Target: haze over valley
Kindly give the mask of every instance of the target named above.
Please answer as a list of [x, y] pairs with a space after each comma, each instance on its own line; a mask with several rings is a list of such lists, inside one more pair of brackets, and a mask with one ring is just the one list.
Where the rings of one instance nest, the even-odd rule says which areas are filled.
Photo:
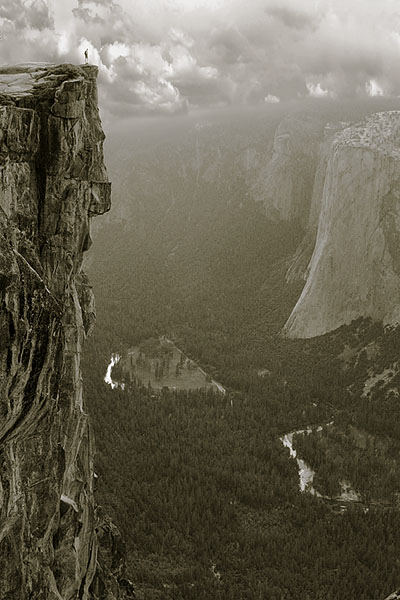
[[[383, 598], [396, 588], [395, 563], [391, 580], [387, 573], [391, 552], [384, 541], [397, 520], [397, 431], [398, 363], [397, 294], [398, 218], [396, 209], [398, 100], [376, 99], [362, 102], [312, 102], [199, 116], [162, 127], [122, 137], [118, 148], [108, 148], [114, 187], [113, 209], [93, 231], [94, 243], [87, 265], [97, 298], [97, 329], [91, 341], [85, 375], [90, 408], [98, 427], [99, 495], [128, 539], [131, 576], [140, 568], [139, 597], [181, 598], [297, 597], [305, 588], [310, 598]], [[185, 391], [161, 366], [166, 364], [156, 351], [146, 376], [139, 358], [125, 371], [133, 351], [164, 335], [227, 391], [224, 397], [206, 387]], [[122, 367], [111, 368], [109, 385], [102, 383], [112, 353], [120, 354]], [[152, 523], [150, 533], [142, 532], [142, 522]], [[111, 490], [125, 489], [118, 501]], [[386, 567], [378, 569], [377, 551]], [[130, 514], [142, 515], [132, 522]], [[161, 567], [158, 551], [163, 548]]]
[[0, 600], [395, 600], [400, 598], [400, 11], [397, 1], [293, 0], [97, 0], [7, 0], [0, 5], [0, 455]]

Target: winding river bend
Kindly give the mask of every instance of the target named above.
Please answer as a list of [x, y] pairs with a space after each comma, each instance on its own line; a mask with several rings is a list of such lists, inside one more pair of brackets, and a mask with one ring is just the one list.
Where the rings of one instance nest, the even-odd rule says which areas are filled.
[[[313, 486], [313, 480], [315, 473], [309, 465], [303, 460], [297, 456], [297, 452], [293, 447], [293, 438], [295, 434], [304, 434], [312, 431], [311, 427], [306, 429], [294, 431], [286, 434], [280, 438], [280, 439], [285, 447], [289, 448], [290, 456], [296, 459], [299, 473], [299, 486], [301, 492], [307, 492], [318, 497], [322, 496]], [[321, 431], [323, 426], [320, 426], [316, 431]]]
[[109, 385], [110, 385], [112, 389], [118, 388], [119, 386], [123, 390], [125, 386], [124, 385], [123, 383], [121, 384], [112, 380], [111, 376], [112, 368], [120, 361], [121, 357], [119, 354], [112, 354], [111, 357], [109, 364], [108, 364], [106, 373], [104, 377], [104, 382]]
[[[311, 426], [304, 429], [295, 430], [287, 433], [279, 438], [285, 448], [289, 448], [290, 456], [296, 460], [298, 468], [299, 478], [299, 488], [302, 493], [308, 493], [314, 496], [328, 500], [338, 502], [360, 502], [361, 499], [358, 493], [353, 489], [348, 481], [342, 480], [339, 481], [341, 488], [341, 494], [335, 497], [331, 497], [323, 495], [314, 488], [313, 483], [315, 472], [302, 458], [298, 456], [296, 449], [293, 446], [293, 439], [296, 434], [307, 434], [314, 431], [318, 433], [326, 427], [332, 426], [335, 422], [330, 422], [319, 426], [315, 429]], [[104, 380], [113, 389], [119, 388], [124, 389], [125, 385], [113, 380], [111, 376], [112, 369], [121, 359], [121, 355], [116, 353], [111, 355], [110, 361], [108, 365]], [[226, 394], [225, 388], [213, 379], [212, 382], [221, 393]], [[205, 376], [207, 374], [199, 367], [197, 367]]]
[[329, 427], [333, 425], [333, 421], [322, 426], [319, 426], [315, 429], [311, 427], [304, 429], [293, 431], [283, 435], [280, 439], [283, 445], [289, 449], [290, 456], [296, 459], [299, 475], [299, 487], [301, 492], [305, 492], [318, 497], [328, 500], [340, 502], [360, 502], [361, 499], [358, 493], [353, 489], [348, 481], [344, 480], [339, 481], [341, 488], [341, 494], [336, 497], [331, 497], [320, 494], [313, 486], [313, 480], [316, 472], [302, 459], [298, 456], [296, 451], [293, 446], [293, 439], [295, 434], [307, 434], [313, 431], [318, 432], [322, 431], [325, 427]]

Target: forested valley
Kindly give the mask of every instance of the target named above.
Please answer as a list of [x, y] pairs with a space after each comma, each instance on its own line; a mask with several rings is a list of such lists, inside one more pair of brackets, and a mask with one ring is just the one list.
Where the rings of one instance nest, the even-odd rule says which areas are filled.
[[[399, 449], [398, 360], [400, 344], [399, 330], [385, 331], [381, 325], [360, 319], [325, 336], [306, 340], [287, 340], [279, 334], [300, 293], [304, 282], [287, 283], [285, 275], [290, 261], [305, 232], [298, 223], [271, 222], [263, 215], [262, 206], [248, 195], [248, 181], [233, 168], [223, 188], [207, 181], [182, 191], [173, 157], [169, 166], [173, 190], [162, 188], [134, 191], [134, 177], [125, 181], [125, 192], [133, 197], [130, 216], [113, 220], [96, 232], [93, 259], [88, 266], [97, 301], [97, 326], [86, 348], [83, 362], [85, 393], [96, 435], [97, 501], [112, 514], [127, 543], [130, 575], [140, 600], [240, 599], [379, 600], [399, 586], [400, 514], [398, 503], [400, 480], [392, 468]], [[129, 385], [124, 389], [112, 389], [103, 382], [110, 355], [163, 335], [170, 337], [181, 350], [228, 390], [225, 395], [208, 390], [180, 391], [165, 389], [157, 393], [146, 385]], [[279, 439], [284, 433], [334, 421], [334, 429], [295, 438], [295, 448], [316, 471], [315, 484], [323, 494], [334, 496], [340, 478], [348, 478], [364, 500], [341, 506], [299, 491], [298, 467]], [[363, 395], [370, 372], [381, 373], [391, 364], [394, 375], [372, 381], [368, 394]], [[157, 153], [147, 160], [150, 171], [158, 168]]]

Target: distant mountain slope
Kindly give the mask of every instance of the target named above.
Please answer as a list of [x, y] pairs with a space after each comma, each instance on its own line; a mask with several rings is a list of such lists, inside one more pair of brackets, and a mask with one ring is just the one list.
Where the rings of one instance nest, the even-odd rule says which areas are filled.
[[330, 148], [322, 197], [317, 236], [314, 250], [308, 269], [307, 281], [300, 297], [285, 327], [286, 334], [292, 337], [310, 337], [321, 335], [361, 316], [370, 317], [388, 324], [398, 324], [400, 317], [400, 112], [393, 111], [375, 114], [338, 134]]
[[272, 220], [297, 221], [305, 226], [309, 220], [310, 204], [316, 169], [319, 157], [319, 148], [323, 135], [323, 121], [304, 115], [296, 117], [288, 117], [281, 121], [275, 133], [274, 139], [273, 154], [257, 175], [253, 190], [256, 198], [262, 200], [267, 217]]

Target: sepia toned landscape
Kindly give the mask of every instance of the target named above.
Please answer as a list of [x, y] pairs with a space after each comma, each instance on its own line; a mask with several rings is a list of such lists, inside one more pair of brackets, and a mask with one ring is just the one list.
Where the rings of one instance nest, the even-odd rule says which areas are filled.
[[0, 11], [0, 600], [397, 600], [400, 596], [400, 9], [395, 0], [354, 2], [255, 0], [245, 5], [235, 0], [64, 0], [5, 0]]

